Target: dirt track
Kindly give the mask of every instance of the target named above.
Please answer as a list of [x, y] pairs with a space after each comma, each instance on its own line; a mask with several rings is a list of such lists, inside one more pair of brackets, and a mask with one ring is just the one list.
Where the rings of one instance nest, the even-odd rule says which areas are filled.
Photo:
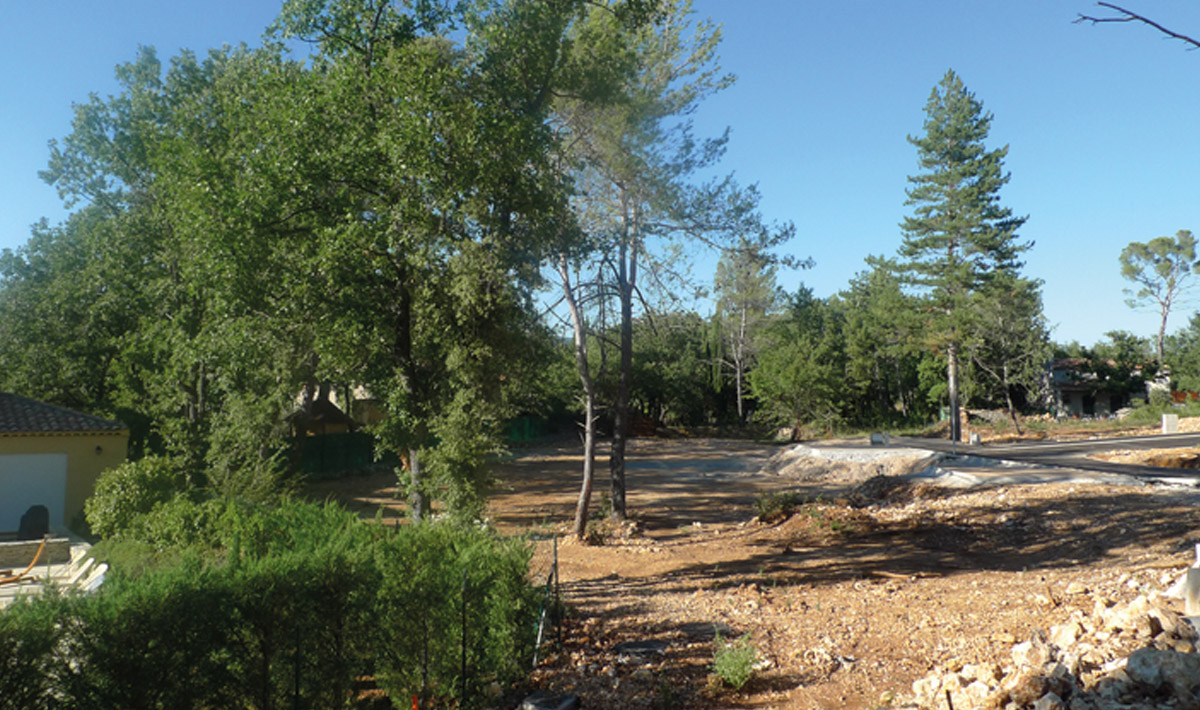
[[[562, 543], [559, 552], [564, 590], [571, 610], [562, 651], [551, 655], [530, 679], [530, 685], [580, 693], [589, 708], [877, 708], [909, 693], [912, 682], [934, 667], [961, 662], [1004, 661], [1014, 643], [1092, 603], [1091, 596], [1067, 595], [1064, 588], [1073, 580], [1118, 602], [1150, 588], [1161, 590], [1190, 561], [1200, 522], [1193, 495], [1176, 490], [1055, 483], [966, 491], [938, 490], [925, 485], [878, 486], [883, 499], [838, 499], [839, 492], [879, 471], [877, 465], [801, 463], [776, 476], [755, 474], [775, 448], [741, 442], [638, 439], [631, 452], [629, 505], [637, 529], [628, 535], [610, 528], [603, 546]], [[504, 531], [565, 532], [577, 493], [580, 459], [569, 446], [527, 450], [497, 469], [500, 484], [488, 510], [493, 521]], [[741, 692], [709, 687], [713, 623], [751, 634], [768, 666]], [[751, 522], [753, 500], [764, 491], [797, 490], [823, 494], [828, 501], [806, 505], [789, 518], [771, 524]], [[617, 642], [650, 638], [670, 642], [665, 656], [647, 665], [621, 662], [612, 649]], [[535, 568], [548, 568], [550, 543], [540, 541]], [[598, 491], [607, 485], [605, 461], [601, 460]], [[386, 501], [390, 494], [376, 490], [375, 501]]]

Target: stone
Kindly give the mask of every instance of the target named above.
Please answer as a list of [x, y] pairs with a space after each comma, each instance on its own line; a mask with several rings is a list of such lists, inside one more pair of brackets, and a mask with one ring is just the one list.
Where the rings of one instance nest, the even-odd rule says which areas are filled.
[[971, 708], [983, 705], [991, 690], [987, 684], [979, 681], [974, 681], [961, 690], [958, 694], [962, 701], [955, 706]]
[[623, 642], [616, 645], [613, 650], [622, 660], [646, 662], [657, 656], [664, 656], [669, 645], [667, 642], [659, 640], [644, 640]]
[[703, 640], [713, 640], [717, 634], [725, 638], [732, 638], [739, 635], [732, 627], [727, 624], [719, 622], [690, 622], [679, 625], [678, 629], [687, 636], [694, 639]]
[[1068, 621], [1067, 623], [1050, 628], [1049, 642], [1062, 649], [1068, 648], [1072, 645], [1079, 639], [1083, 632], [1082, 626], [1077, 621]]
[[964, 664], [959, 672], [962, 677], [969, 681], [978, 681], [989, 684], [994, 685], [1002, 676], [1001, 670], [994, 664], [985, 663], [981, 664]]
[[1197, 700], [1197, 692], [1200, 688], [1200, 657], [1192, 653], [1180, 653], [1173, 651], [1158, 651], [1159, 666], [1163, 684], [1170, 688], [1176, 699], [1194, 704]]
[[1046, 680], [1040, 675], [1040, 669], [1026, 668], [1008, 680], [1005, 684], [1009, 701], [1023, 707], [1029, 706], [1046, 693]]
[[1072, 581], [1067, 586], [1065, 590], [1065, 594], [1070, 595], [1079, 595], [1086, 594], [1089, 590], [1085, 585], [1077, 581]]
[[578, 695], [571, 694], [557, 695], [544, 690], [534, 692], [523, 700], [518, 710], [578, 710], [581, 706], [581, 701]]
[[1026, 666], [1040, 668], [1045, 665], [1051, 660], [1053, 655], [1051, 649], [1040, 639], [1036, 637], [1028, 641], [1018, 644], [1012, 648], [1012, 658], [1015, 665], [1019, 667]]
[[1125, 672], [1132, 680], [1154, 690], [1162, 686], [1163, 682], [1162, 669], [1164, 652], [1151, 648], [1142, 648], [1131, 654], [1126, 663]]
[[1155, 619], [1164, 633], [1183, 638], [1183, 634], [1187, 633], [1187, 629], [1183, 629], [1181, 617], [1178, 613], [1172, 610], [1157, 605], [1152, 607], [1148, 611], [1148, 615]]
[[1061, 698], [1056, 694], [1052, 692], [1044, 695], [1037, 700], [1033, 705], [1033, 710], [1066, 710], [1066, 707]]
[[936, 675], [931, 675], [914, 681], [913, 686], [913, 694], [919, 702], [926, 704], [933, 702], [941, 689], [942, 685], [942, 679]]

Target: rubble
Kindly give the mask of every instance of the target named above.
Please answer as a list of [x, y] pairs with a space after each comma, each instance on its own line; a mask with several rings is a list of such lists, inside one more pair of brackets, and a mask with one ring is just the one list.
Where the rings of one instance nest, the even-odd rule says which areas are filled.
[[[947, 708], [947, 694], [955, 709], [1016, 710], [1029, 707], [1038, 710], [1200, 709], [1200, 654], [1195, 653], [1199, 634], [1190, 619], [1175, 609], [1179, 602], [1153, 592], [1140, 595], [1125, 604], [1115, 604], [1102, 595], [1096, 595], [1091, 613], [1076, 609], [1066, 622], [1037, 632], [1011, 648], [1010, 663], [1004, 666], [949, 663], [913, 683], [910, 708]], [[1077, 588], [1073, 594], [1085, 593]]]

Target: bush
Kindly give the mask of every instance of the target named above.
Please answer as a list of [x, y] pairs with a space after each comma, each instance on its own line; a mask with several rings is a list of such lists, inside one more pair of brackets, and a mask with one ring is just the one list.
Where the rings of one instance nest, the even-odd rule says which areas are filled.
[[1152, 403], [1137, 407], [1123, 420], [1127, 423], [1138, 425], [1156, 425], [1160, 423], [1162, 414], [1167, 413], [1178, 414], [1180, 418], [1200, 416], [1200, 402], [1190, 402], [1179, 406], [1169, 403], [1156, 405]]
[[485, 678], [508, 680], [520, 676], [523, 660], [532, 656], [532, 624], [536, 610], [537, 593], [527, 582], [530, 549], [520, 541], [502, 538], [476, 528], [447, 525], [427, 525], [402, 529], [374, 549], [381, 576], [376, 619], [379, 649], [378, 683], [394, 697], [408, 697], [414, 692], [429, 700], [456, 696], [461, 682], [463, 605], [466, 601], [466, 640], [469, 694], [476, 697]]
[[[472, 527], [438, 523], [393, 529], [365, 523], [339, 507], [286, 501], [278, 506], [222, 501], [191, 502], [177, 497], [141, 517], [127, 537], [104, 542], [114, 566], [107, 583], [91, 596], [39, 597], [0, 613], [0, 708], [15, 697], [18, 708], [65, 707], [77, 708], [344, 707], [352, 701], [354, 678], [374, 674], [393, 697], [405, 698], [417, 693], [441, 706], [460, 694], [464, 647], [467, 660], [467, 689], [472, 699], [482, 697], [482, 684], [518, 677], [531, 654], [537, 595], [527, 582], [530, 550], [525, 543]], [[118, 565], [116, 559], [139, 553], [153, 557], [153, 564]], [[157, 530], [166, 532], [158, 541], [135, 539]]]
[[726, 683], [739, 691], [751, 678], [755, 672], [754, 668], [757, 658], [757, 649], [750, 640], [748, 633], [732, 641], [726, 641], [718, 634], [715, 639], [715, 647], [713, 666], [713, 671]]
[[796, 492], [768, 492], [762, 494], [755, 500], [754, 509], [759, 520], [765, 522], [773, 522], [788, 516], [799, 506], [813, 502], [812, 497]]
[[25, 599], [19, 599], [0, 613], [0, 707], [6, 708], [36, 710], [58, 707], [55, 690], [63, 664], [57, 653], [62, 630], [56, 622], [60, 605], [58, 598], [45, 598], [34, 604]]
[[80, 708], [201, 708], [234, 706], [232, 655], [228, 640], [235, 625], [227, 593], [195, 556], [175, 566], [135, 578], [114, 575], [97, 595], [71, 598], [63, 623], [66, 655], [70, 658], [70, 681], [63, 690], [70, 700], [62, 706]]
[[155, 506], [168, 501], [184, 489], [185, 479], [180, 466], [174, 459], [160, 456], [149, 456], [136, 461], [128, 461], [102, 473], [97, 482], [95, 492], [85, 503], [85, 514], [92, 531], [101, 538], [117, 537], [132, 527], [137, 518], [150, 512]]

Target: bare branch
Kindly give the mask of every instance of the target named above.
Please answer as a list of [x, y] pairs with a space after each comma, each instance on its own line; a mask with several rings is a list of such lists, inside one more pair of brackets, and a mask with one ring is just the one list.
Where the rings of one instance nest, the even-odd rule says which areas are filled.
[[1157, 30], [1170, 38], [1180, 40], [1191, 46], [1192, 49], [1200, 48], [1200, 42], [1188, 36], [1175, 32], [1148, 18], [1111, 3], [1098, 1], [1097, 5], [1110, 9], [1120, 14], [1120, 16], [1112, 17], [1097, 17], [1080, 14], [1075, 22], [1089, 22], [1093, 24], [1108, 23], [1141, 22]]

